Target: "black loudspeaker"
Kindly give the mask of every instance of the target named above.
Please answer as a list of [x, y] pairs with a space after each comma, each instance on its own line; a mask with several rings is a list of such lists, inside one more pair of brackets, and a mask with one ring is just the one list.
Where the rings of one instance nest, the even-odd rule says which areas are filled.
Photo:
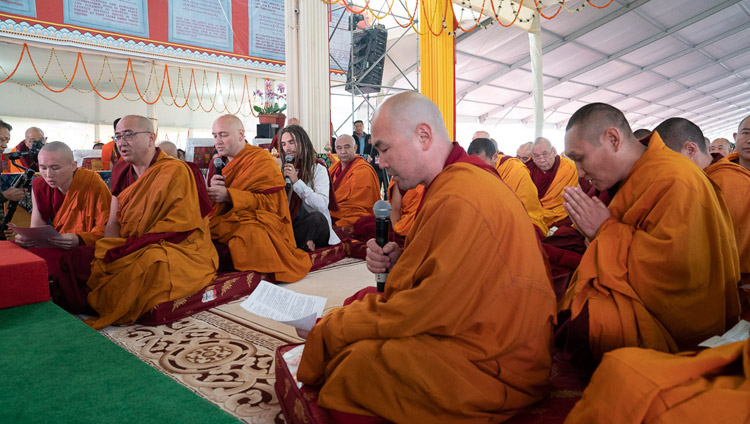
[[[353, 32], [352, 39], [352, 54], [351, 61], [347, 75], [346, 90], [351, 93], [375, 93], [379, 92], [382, 81], [383, 70], [385, 59], [384, 55], [387, 47], [387, 31], [383, 25], [376, 24], [363, 30], [357, 30]], [[369, 73], [366, 72], [372, 67]]]
[[279, 129], [279, 126], [276, 124], [256, 124], [256, 133], [257, 137], [271, 139], [275, 136]]

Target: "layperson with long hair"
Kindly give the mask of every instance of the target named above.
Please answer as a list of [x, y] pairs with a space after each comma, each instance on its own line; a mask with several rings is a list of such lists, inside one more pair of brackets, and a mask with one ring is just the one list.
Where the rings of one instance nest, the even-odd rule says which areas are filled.
[[[293, 231], [298, 248], [311, 251], [319, 247], [337, 244], [341, 242], [333, 230], [329, 208], [336, 211], [336, 204], [328, 172], [322, 161], [317, 160], [316, 152], [306, 131], [300, 125], [290, 125], [279, 132], [280, 145], [280, 156], [283, 162], [282, 167], [282, 172], [285, 178], [289, 178], [291, 185], [291, 189], [288, 194], [290, 211], [293, 223]], [[291, 156], [291, 163], [286, 163], [285, 158]]]

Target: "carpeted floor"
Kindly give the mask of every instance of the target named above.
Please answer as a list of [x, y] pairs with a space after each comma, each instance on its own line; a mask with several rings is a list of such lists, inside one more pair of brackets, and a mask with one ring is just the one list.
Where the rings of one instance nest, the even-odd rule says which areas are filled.
[[[277, 347], [301, 341], [292, 327], [253, 315], [240, 307], [243, 298], [236, 301], [170, 324], [152, 327], [140, 325], [107, 328], [101, 331], [106, 336], [160, 371], [247, 423], [275, 423], [284, 421], [274, 390], [274, 353]], [[326, 309], [340, 306], [347, 297], [364, 287], [374, 284], [374, 276], [366, 270], [363, 260], [344, 259], [325, 268], [311, 273], [298, 283], [282, 285], [297, 292], [322, 296], [328, 298]]]

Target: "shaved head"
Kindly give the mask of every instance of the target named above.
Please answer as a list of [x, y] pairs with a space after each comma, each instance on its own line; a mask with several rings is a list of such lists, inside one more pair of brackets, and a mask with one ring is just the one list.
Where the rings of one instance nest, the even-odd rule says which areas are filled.
[[40, 151], [38, 156], [39, 170], [42, 177], [49, 186], [60, 190], [61, 192], [66, 193], [72, 183], [73, 178], [77, 165], [72, 150], [64, 143], [59, 141], [55, 141], [46, 144]]
[[479, 138], [491, 139], [490, 134], [486, 131], [481, 130], [475, 132], [472, 137], [472, 140], [475, 140]]
[[717, 138], [710, 143], [710, 150], [709, 148], [710, 153], [718, 153], [726, 157], [732, 150], [732, 146], [729, 140], [725, 138]]
[[600, 136], [607, 127], [614, 127], [624, 133], [632, 135], [632, 131], [623, 113], [618, 109], [610, 105], [602, 103], [593, 103], [582, 107], [571, 116], [566, 128], [566, 132], [570, 131], [573, 127], [579, 127], [581, 131], [579, 136], [590, 143], [598, 145]]
[[544, 172], [550, 171], [553, 168], [556, 161], [557, 154], [556, 150], [548, 138], [538, 137], [534, 142], [531, 149], [531, 156], [534, 163], [538, 168]]
[[390, 176], [397, 177], [400, 188], [406, 190], [413, 188], [420, 184], [428, 185], [442, 170], [445, 162], [453, 147], [451, 140], [439, 109], [430, 99], [416, 92], [404, 92], [388, 98], [376, 111], [372, 119], [372, 145], [380, 152], [380, 167], [386, 170]]
[[467, 154], [477, 156], [489, 165], [494, 167], [497, 160], [497, 148], [494, 142], [488, 138], [476, 138], [471, 143], [467, 151]]
[[750, 169], [750, 116], [746, 116], [740, 123], [738, 127], [738, 132], [734, 134], [735, 142], [735, 152], [737, 152], [739, 156], [739, 164], [747, 169]]
[[356, 156], [355, 147], [355, 141], [353, 137], [345, 134], [338, 137], [335, 141], [335, 146], [338, 157], [344, 166], [345, 166], [352, 162]]
[[706, 145], [704, 136], [700, 128], [692, 122], [684, 118], [676, 117], [666, 120], [657, 126], [654, 130], [662, 139], [667, 147], [677, 152], [681, 151], [686, 143], [691, 142], [695, 143], [699, 150], [703, 153], [709, 153]]
[[162, 141], [158, 143], [156, 147], [160, 148], [163, 152], [172, 157], [178, 158], [177, 157], [177, 148], [175, 144], [169, 141]]
[[647, 129], [639, 129], [633, 132], [636, 138], [640, 140], [650, 136], [652, 133], [652, 131]]
[[522, 162], [526, 162], [530, 159], [531, 155], [531, 151], [533, 143], [532, 142], [528, 142], [523, 144], [518, 147], [516, 157], [520, 159]]
[[44, 145], [40, 152], [55, 152], [59, 154], [61, 158], [65, 160], [74, 161], [74, 154], [72, 150], [68, 145], [60, 141], [54, 141]]
[[236, 116], [227, 114], [220, 117], [215, 120], [212, 127], [212, 135], [214, 139], [214, 145], [217, 151], [222, 157], [226, 157], [232, 159], [244, 149], [245, 145], [245, 141], [244, 126], [241, 120]]

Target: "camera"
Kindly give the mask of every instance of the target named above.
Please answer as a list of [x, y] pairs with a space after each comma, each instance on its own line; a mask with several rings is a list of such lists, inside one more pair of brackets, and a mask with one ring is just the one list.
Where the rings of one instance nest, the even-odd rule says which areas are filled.
[[19, 152], [18, 151], [9, 153], [7, 155], [8, 159], [12, 161], [14, 165], [23, 168], [27, 167], [19, 166], [14, 160], [20, 159], [25, 156], [28, 156], [26, 163], [28, 163], [28, 167], [31, 167], [38, 162], [38, 155], [45, 143], [41, 140], [34, 140], [31, 147], [27, 151]]

